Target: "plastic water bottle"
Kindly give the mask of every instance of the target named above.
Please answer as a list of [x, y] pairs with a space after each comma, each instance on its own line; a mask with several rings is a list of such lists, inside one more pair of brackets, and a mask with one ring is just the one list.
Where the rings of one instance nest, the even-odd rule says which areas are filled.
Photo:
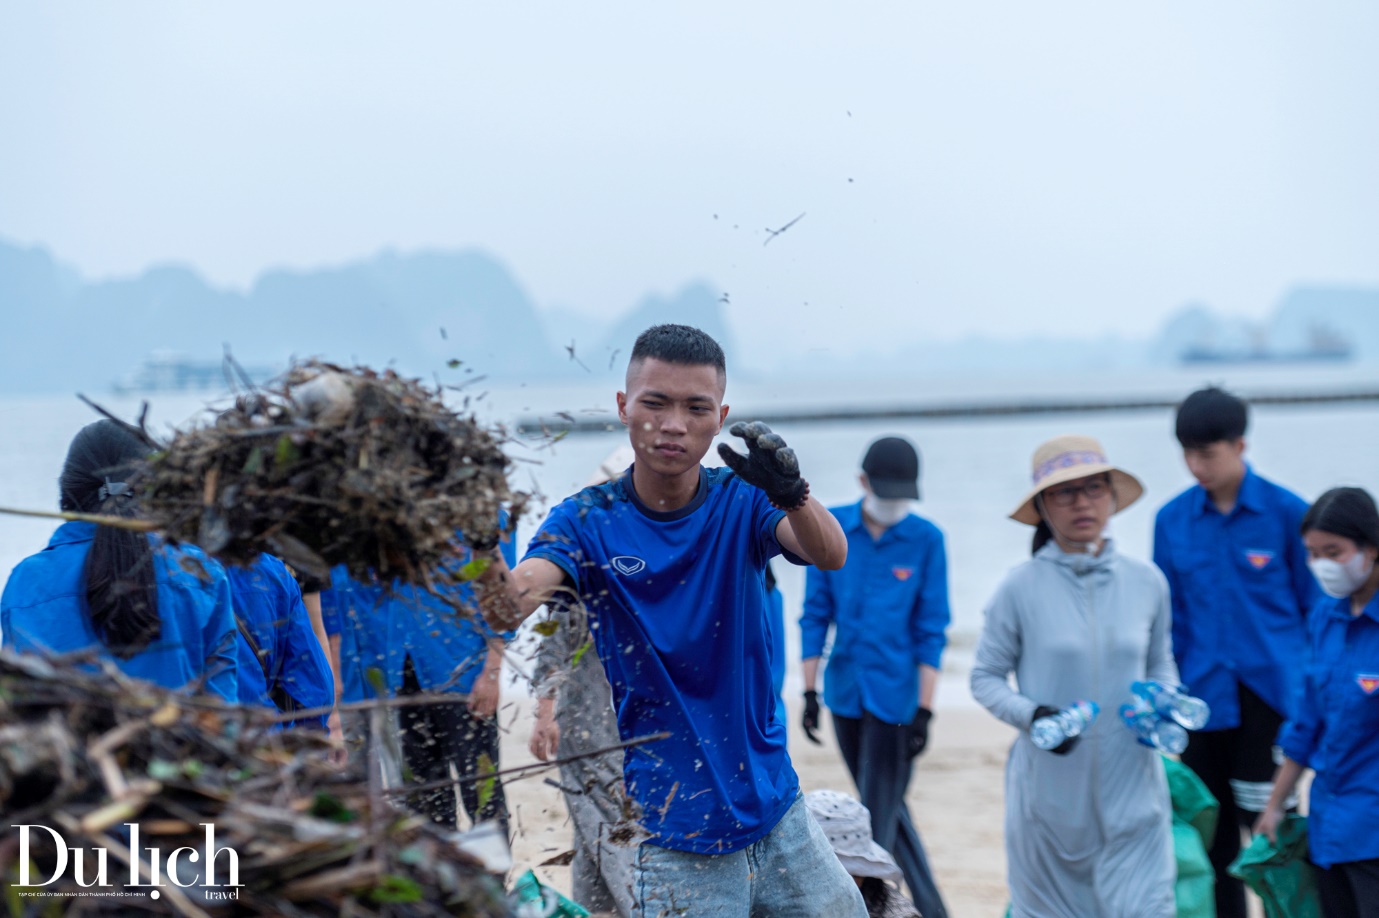
[[1175, 721], [1161, 717], [1148, 700], [1137, 696], [1136, 703], [1123, 705], [1120, 709], [1120, 716], [1130, 730], [1135, 733], [1140, 743], [1166, 754], [1179, 755], [1185, 750], [1188, 744], [1188, 732]]
[[1158, 681], [1137, 681], [1131, 685], [1132, 693], [1148, 702], [1153, 709], [1162, 717], [1171, 719], [1187, 730], [1200, 730], [1206, 725], [1210, 717], [1210, 709], [1206, 702], [1188, 694], [1180, 687], [1170, 686]]
[[1082, 700], [1076, 702], [1055, 715], [1039, 718], [1031, 726], [1031, 738], [1036, 747], [1045, 750], [1054, 749], [1070, 738], [1078, 736], [1087, 730], [1095, 720], [1099, 712], [1099, 707], [1095, 702]]

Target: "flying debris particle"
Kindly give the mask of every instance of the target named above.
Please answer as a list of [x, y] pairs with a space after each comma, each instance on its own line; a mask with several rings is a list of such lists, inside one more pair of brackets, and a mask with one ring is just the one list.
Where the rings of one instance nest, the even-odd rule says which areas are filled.
[[441, 336], [443, 340], [448, 340], [448, 335], [446, 329], [442, 326], [439, 330]]
[[725, 291], [719, 298], [719, 302], [730, 305], [729, 293]]
[[609, 369], [612, 370], [614, 366], [614, 363], [617, 357], [620, 352], [620, 349], [614, 349], [610, 356], [609, 363]]
[[785, 232], [789, 229], [805, 216], [804, 211], [802, 213], [782, 226], [778, 229], [774, 230], [768, 227], [765, 232], [769, 234], [767, 239], [763, 243], [764, 246], [778, 236]]
[[569, 356], [570, 360], [576, 363], [586, 370], [586, 372], [592, 372], [576, 355], [576, 343], [574, 339], [572, 339], [571, 344], [565, 347]]
[[447, 367], [451, 369], [455, 369], [460, 367], [462, 365], [462, 361], [458, 359], [451, 359], [447, 361]]

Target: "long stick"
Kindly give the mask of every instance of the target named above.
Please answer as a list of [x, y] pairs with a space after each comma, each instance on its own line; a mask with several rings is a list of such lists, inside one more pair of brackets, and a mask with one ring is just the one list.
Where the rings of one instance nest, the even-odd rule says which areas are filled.
[[93, 523], [138, 532], [151, 532], [157, 529], [156, 524], [148, 520], [126, 518], [118, 516], [67, 511], [47, 511], [0, 507], [0, 514], [3, 514]]
[[644, 744], [669, 738], [672, 734], [666, 730], [658, 733], [638, 737], [599, 749], [542, 762], [537, 762], [485, 773], [477, 773], [420, 784], [384, 789], [383, 794], [388, 796], [436, 790], [460, 784], [471, 784], [491, 778], [504, 778], [514, 775], [524, 775], [528, 772], [537, 772], [561, 765]]

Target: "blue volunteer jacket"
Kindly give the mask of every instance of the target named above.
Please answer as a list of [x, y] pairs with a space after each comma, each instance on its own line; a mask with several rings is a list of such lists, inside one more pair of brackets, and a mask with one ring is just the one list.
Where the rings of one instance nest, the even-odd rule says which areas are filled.
[[1308, 504], [1296, 495], [1247, 469], [1234, 509], [1224, 516], [1215, 508], [1206, 489], [1195, 485], [1163, 505], [1155, 523], [1154, 560], [1167, 577], [1171, 592], [1173, 649], [1183, 683], [1212, 707], [1207, 731], [1239, 726], [1237, 683], [1243, 683], [1286, 719], [1290, 714], [1307, 637], [1306, 615], [1322, 595], [1307, 565], [1307, 555], [1298, 529]]
[[[340, 634], [342, 679], [345, 702], [373, 698], [374, 692], [367, 672], [375, 667], [389, 696], [401, 690], [405, 662], [409, 656], [422, 691], [467, 694], [482, 670], [487, 652], [487, 638], [512, 639], [512, 633], [496, 634], [482, 621], [472, 600], [472, 588], [466, 585], [437, 587], [451, 602], [409, 585], [394, 582], [390, 591], [377, 582], [362, 583], [350, 577], [341, 567], [332, 572], [331, 589], [322, 592], [322, 609], [328, 634]], [[509, 566], [516, 566], [514, 542], [505, 539], [499, 547]], [[472, 559], [469, 550], [459, 546], [450, 566], [457, 570]], [[450, 603], [475, 611], [466, 619]]]
[[1359, 617], [1350, 615], [1350, 598], [1327, 598], [1318, 603], [1310, 622], [1311, 655], [1293, 716], [1281, 731], [1280, 744], [1288, 757], [1315, 770], [1309, 804], [1309, 841], [1311, 860], [1325, 868], [1337, 863], [1379, 858], [1379, 715], [1379, 598], [1371, 599]]
[[[275, 557], [264, 554], [249, 568], [228, 567], [227, 571], [236, 614], [253, 636], [261, 656], [256, 656], [241, 632], [237, 641], [239, 664], [239, 700], [243, 703], [277, 709], [270, 692], [273, 685], [280, 686], [302, 709], [329, 706], [334, 703], [334, 685], [329, 663], [314, 632], [297, 583], [284, 564]], [[323, 714], [294, 723], [325, 726], [328, 715]]]
[[[125, 674], [172, 689], [182, 689], [204, 680], [204, 690], [234, 704], [238, 698], [237, 638], [229, 583], [222, 567], [193, 546], [169, 547], [153, 536], [153, 546], [161, 635], [151, 646], [126, 661], [104, 653]], [[87, 608], [84, 566], [95, 535], [95, 523], [67, 522], [57, 529], [46, 548], [16, 565], [0, 598], [0, 624], [4, 645], [21, 652], [58, 654], [104, 646], [93, 629]], [[205, 580], [196, 574], [204, 569]]]
[[883, 532], [880, 539], [874, 541], [865, 526], [860, 503], [831, 509], [848, 538], [848, 560], [840, 571], [823, 571], [810, 566], [806, 573], [806, 595], [802, 617], [802, 660], [822, 655], [831, 624], [836, 631], [825, 673], [825, 705], [838, 715], [860, 719], [864, 710], [891, 724], [908, 724], [917, 713], [919, 697], [919, 664], [940, 667], [950, 617], [945, 549], [942, 532], [932, 523], [912, 513]]

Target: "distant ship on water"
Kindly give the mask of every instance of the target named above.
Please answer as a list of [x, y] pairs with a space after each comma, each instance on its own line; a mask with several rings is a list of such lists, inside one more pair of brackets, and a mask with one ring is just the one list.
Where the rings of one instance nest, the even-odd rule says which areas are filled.
[[1263, 340], [1257, 340], [1251, 347], [1235, 349], [1218, 348], [1201, 344], [1190, 346], [1180, 354], [1179, 361], [1185, 365], [1220, 364], [1282, 364], [1347, 362], [1354, 357], [1354, 348], [1350, 341], [1320, 326], [1310, 328], [1308, 347], [1290, 350], [1273, 349]]
[[[113, 392], [121, 395], [150, 393], [221, 392], [230, 388], [232, 375], [236, 384], [242, 383], [240, 376], [223, 361], [196, 360], [180, 352], [159, 350], [154, 352], [132, 373], [112, 385]], [[255, 384], [261, 384], [275, 375], [275, 369], [259, 366], [239, 367], [243, 375]]]

